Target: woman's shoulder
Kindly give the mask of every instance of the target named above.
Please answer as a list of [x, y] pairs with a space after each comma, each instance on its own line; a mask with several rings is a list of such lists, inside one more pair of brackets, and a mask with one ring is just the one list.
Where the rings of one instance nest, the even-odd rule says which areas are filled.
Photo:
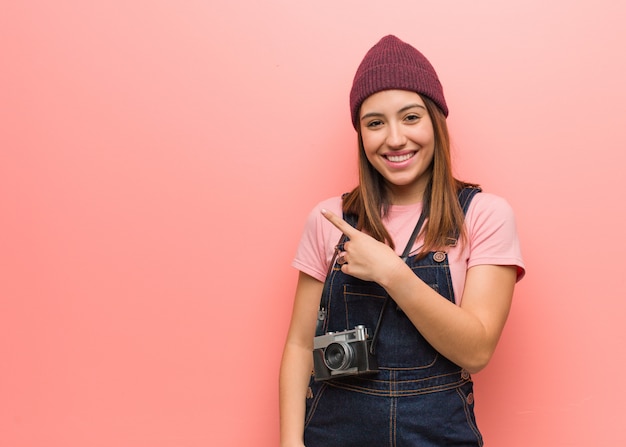
[[299, 270], [321, 281], [324, 281], [329, 262], [334, 252], [334, 246], [337, 242], [341, 234], [321, 213], [321, 209], [326, 209], [338, 215], [341, 215], [341, 196], [336, 196], [318, 202], [311, 210], [306, 221], [294, 260], [292, 265]]
[[320, 201], [310, 210], [308, 221], [327, 221], [326, 219], [322, 219], [321, 210], [325, 209], [330, 211], [337, 215], [341, 216], [342, 212], [342, 196], [333, 196]]
[[483, 192], [475, 195], [468, 209], [467, 215], [468, 221], [473, 217], [480, 217], [497, 216], [510, 218], [513, 217], [513, 209], [507, 200], [503, 197], [493, 193]]
[[465, 221], [466, 226], [470, 240], [485, 238], [490, 238], [498, 235], [506, 239], [516, 237], [516, 221], [513, 209], [506, 199], [496, 194], [484, 192], [475, 195], [468, 209]]
[[341, 196], [335, 196], [322, 200], [312, 207], [307, 217], [304, 231], [310, 233], [316, 233], [316, 237], [326, 239], [335, 227], [321, 214], [321, 210], [324, 209], [328, 210], [339, 216], [342, 216], [342, 200]]
[[338, 212], [341, 213], [342, 207], [342, 196], [335, 196], [324, 199], [318, 203], [315, 208], [317, 210], [326, 209], [331, 211], [334, 213]]

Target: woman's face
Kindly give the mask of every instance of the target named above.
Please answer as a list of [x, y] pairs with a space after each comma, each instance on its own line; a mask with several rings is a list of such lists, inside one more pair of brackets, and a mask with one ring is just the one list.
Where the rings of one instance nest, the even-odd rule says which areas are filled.
[[435, 140], [432, 122], [422, 98], [416, 93], [402, 90], [385, 90], [369, 96], [363, 103], [360, 110], [360, 124], [363, 147], [367, 158], [372, 165], [386, 180], [392, 203], [397, 204], [415, 203], [421, 201], [425, 189], [430, 177], [430, 167], [433, 159]]

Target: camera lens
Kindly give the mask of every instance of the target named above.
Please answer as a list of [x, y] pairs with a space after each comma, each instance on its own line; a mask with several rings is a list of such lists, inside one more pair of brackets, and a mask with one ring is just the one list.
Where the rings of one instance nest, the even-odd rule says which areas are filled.
[[329, 344], [324, 351], [324, 360], [327, 367], [331, 370], [337, 371], [346, 369], [352, 365], [355, 353], [353, 349], [349, 344], [340, 342], [335, 342]]

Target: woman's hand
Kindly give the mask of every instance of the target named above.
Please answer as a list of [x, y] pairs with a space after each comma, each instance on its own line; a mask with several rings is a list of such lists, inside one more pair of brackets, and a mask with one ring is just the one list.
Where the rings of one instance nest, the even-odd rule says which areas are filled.
[[366, 281], [373, 281], [384, 286], [400, 268], [406, 267], [406, 265], [391, 247], [354, 228], [344, 220], [328, 210], [321, 210], [323, 216], [350, 239], [344, 246], [344, 251], [338, 254], [338, 263], [342, 264], [341, 269], [344, 273]]

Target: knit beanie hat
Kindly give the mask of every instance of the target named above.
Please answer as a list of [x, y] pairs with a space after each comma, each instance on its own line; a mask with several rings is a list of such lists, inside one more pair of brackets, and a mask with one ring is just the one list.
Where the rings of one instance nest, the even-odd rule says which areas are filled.
[[359, 116], [359, 110], [364, 100], [373, 94], [385, 90], [394, 89], [412, 91], [429, 98], [438, 106], [447, 118], [448, 111], [441, 84], [433, 67], [423, 54], [413, 47], [392, 35], [384, 37], [368, 51], [357, 70], [350, 94], [350, 104], [353, 126], [358, 130]]

